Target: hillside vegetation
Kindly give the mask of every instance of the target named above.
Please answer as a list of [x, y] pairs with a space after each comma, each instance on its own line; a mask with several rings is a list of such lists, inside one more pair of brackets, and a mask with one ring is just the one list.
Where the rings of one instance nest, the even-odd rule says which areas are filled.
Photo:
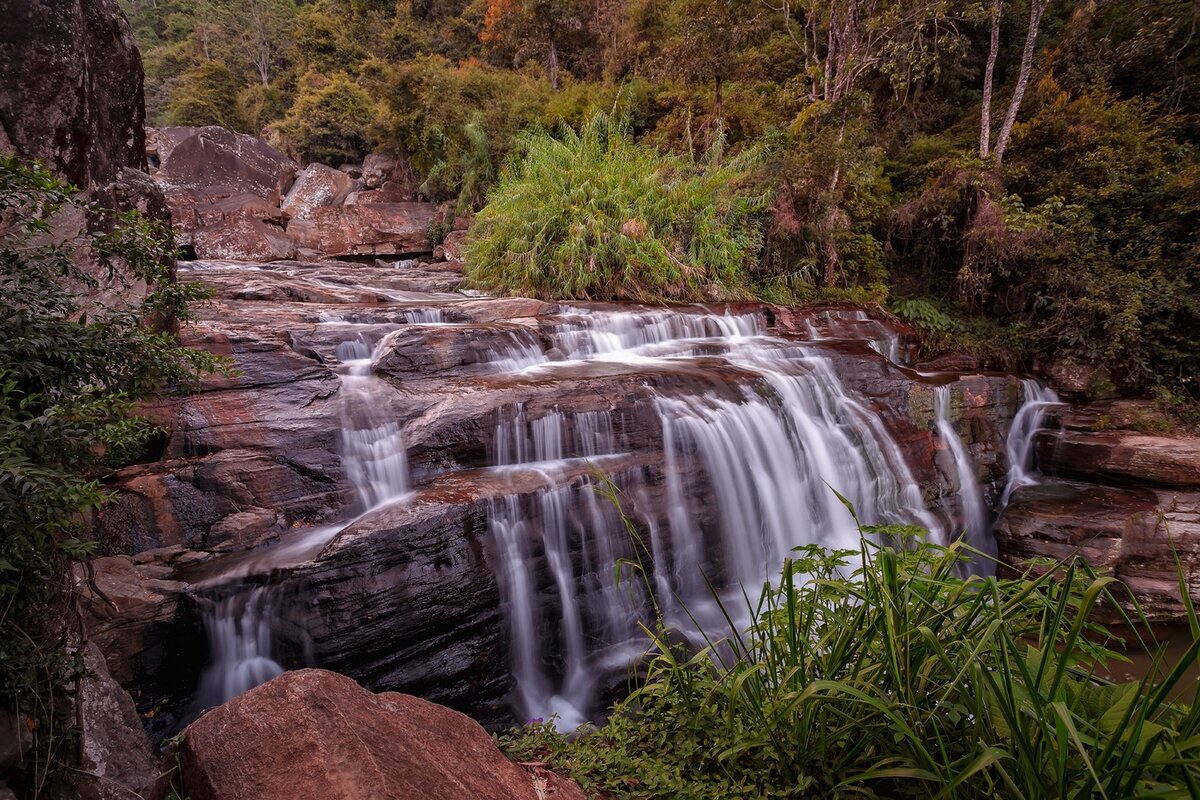
[[[703, 299], [753, 291], [775, 300], [852, 299], [886, 302], [944, 344], [1015, 347], [1030, 359], [1070, 357], [1107, 368], [1120, 390], [1158, 392], [1183, 404], [1196, 395], [1200, 360], [1200, 106], [1198, 6], [1187, 0], [497, 0], [123, 0], [145, 55], [150, 116], [158, 124], [220, 124], [261, 135], [299, 157], [337, 164], [380, 148], [403, 156], [429, 198], [482, 214], [473, 252], [480, 282], [492, 288], [565, 296]], [[624, 122], [621, 136], [598, 149], [587, 144], [596, 111]], [[601, 178], [579, 206], [571, 204], [569, 174]], [[565, 165], [572, 147], [594, 161]], [[531, 239], [535, 219], [551, 225]]]

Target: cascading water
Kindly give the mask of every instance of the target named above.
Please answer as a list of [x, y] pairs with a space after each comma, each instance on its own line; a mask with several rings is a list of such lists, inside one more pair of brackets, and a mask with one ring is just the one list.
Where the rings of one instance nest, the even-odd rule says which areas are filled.
[[1044, 425], [1047, 410], [1062, 403], [1056, 393], [1033, 379], [1024, 379], [1021, 384], [1023, 401], [1013, 420], [1007, 437], [1006, 450], [1009, 466], [1009, 477], [999, 505], [1001, 510], [1007, 505], [1015, 488], [1036, 483], [1037, 477], [1033, 446], [1035, 436]]
[[[338, 534], [358, 517], [345, 522], [297, 532], [274, 547], [239, 558], [228, 570], [208, 582], [212, 597], [202, 598], [204, 623], [212, 658], [201, 678], [196, 700], [199, 709], [215, 706], [284, 672], [284, 667], [273, 658], [272, 625], [274, 614], [269, 585], [258, 585], [247, 591], [235, 581], [253, 572], [264, 573], [313, 558]], [[373, 347], [360, 336], [340, 343], [335, 352], [342, 365], [341, 449], [346, 478], [355, 490], [357, 514], [404, 499], [410, 492], [406, 449], [398, 423], [385, 417], [386, 404], [377, 401], [390, 388], [372, 374]]]
[[[938, 434], [953, 462], [956, 488], [962, 511], [962, 524], [955, 533], [962, 532], [962, 538], [972, 547], [991, 556], [996, 554], [995, 541], [991, 534], [989, 515], [976, 468], [951, 420], [951, 385], [935, 386], [935, 417]], [[988, 564], [975, 564], [976, 568], [988, 568]]]
[[[648, 519], [651, 581], [658, 607], [680, 628], [719, 621], [705, 578], [735, 594], [771, 580], [792, 548], [807, 544], [858, 550], [858, 525], [830, 487], [853, 499], [862, 522], [916, 524], [944, 543], [946, 531], [928, 508], [900, 448], [874, 412], [847, 389], [819, 348], [765, 336], [762, 317], [649, 312], [579, 312], [552, 327], [545, 352], [532, 335], [493, 357], [493, 368], [504, 370], [559, 369], [581, 361], [670, 365], [698, 354], [715, 355], [758, 379], [725, 393], [659, 397], [656, 403], [664, 446], [665, 506], [659, 520]], [[648, 598], [638, 589], [616, 580], [617, 564], [633, 554], [630, 535], [610, 504], [593, 490], [556, 484], [554, 468], [573, 459], [602, 457], [619, 451], [608, 414], [552, 414], [529, 421], [520, 407], [499, 418], [494, 463], [543, 470], [547, 487], [532, 497], [508, 496], [491, 504], [490, 523], [508, 621], [517, 707], [526, 718], [558, 715], [560, 727], [573, 728], [586, 718], [607, 671], [627, 666], [643, 649], [636, 622], [647, 618]], [[710, 498], [712, 515], [694, 508], [698, 489]], [[551, 578], [538, 585], [543, 568]]]
[[[527, 718], [556, 716], [563, 727], [573, 729], [583, 723], [594, 702], [598, 680], [614, 666], [625, 664], [637, 653], [628, 649], [636, 637], [636, 624], [641, 603], [616, 576], [615, 565], [633, 555], [618, 512], [587, 483], [582, 486], [561, 486], [554, 473], [583, 459], [596, 463], [618, 451], [609, 415], [596, 413], [561, 414], [557, 412], [528, 421], [520, 405], [501, 414], [495, 436], [497, 469], [535, 469], [544, 477], [546, 487], [531, 497], [508, 496], [492, 503], [489, 515], [491, 533], [498, 555], [498, 580], [506, 602], [517, 707]], [[542, 629], [553, 608], [558, 622], [553, 635], [560, 658], [549, 664], [542, 654]], [[540, 561], [532, 556], [539, 549], [551, 578], [550, 587], [539, 586]]]

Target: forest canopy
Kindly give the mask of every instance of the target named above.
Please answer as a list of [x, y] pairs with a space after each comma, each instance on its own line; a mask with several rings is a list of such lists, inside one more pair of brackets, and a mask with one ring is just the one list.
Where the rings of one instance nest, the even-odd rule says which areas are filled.
[[935, 338], [960, 346], [1016, 348], [1027, 359], [1071, 358], [1104, 367], [1117, 388], [1195, 398], [1200, 367], [1200, 164], [1196, 154], [1200, 126], [1200, 3], [1188, 0], [260, 0], [122, 0], [144, 54], [149, 116], [154, 124], [216, 124], [261, 135], [301, 159], [340, 163], [383, 149], [404, 158], [430, 200], [455, 202], [462, 213], [482, 210], [516, 147], [533, 131], [582, 131], [597, 111], [618, 119], [637, 146], [703, 167], [707, 159], [761, 153], [753, 175], [738, 179], [743, 201], [767, 197], [754, 213], [761, 247], [739, 267], [760, 296], [778, 300], [849, 299], [884, 302]]

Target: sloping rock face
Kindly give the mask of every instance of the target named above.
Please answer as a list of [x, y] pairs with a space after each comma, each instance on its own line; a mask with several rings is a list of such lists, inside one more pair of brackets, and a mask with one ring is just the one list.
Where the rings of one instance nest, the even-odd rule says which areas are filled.
[[1200, 596], [1200, 439], [1190, 436], [1147, 434], [1125, 427], [1146, 424], [1163, 425], [1151, 406], [1127, 401], [1061, 407], [1034, 441], [1039, 466], [1048, 476], [1034, 485], [1017, 488], [994, 529], [1003, 559], [1019, 568], [1031, 557], [1066, 558], [1079, 553], [1097, 570], [1120, 579], [1153, 620], [1164, 621], [1178, 620], [1184, 612], [1179, 576], [1193, 597]]
[[[254, 136], [234, 133], [216, 126], [196, 129], [172, 147], [162, 162], [155, 177], [166, 187], [195, 189], [214, 199], [247, 193], [261, 198], [276, 207], [294, 181], [298, 165]], [[161, 135], [171, 136], [175, 132], [166, 128]]]
[[257, 800], [268, 797], [319, 798], [323, 800], [371, 800], [423, 798], [458, 800], [581, 800], [584, 796], [575, 784], [544, 772], [532, 773], [506, 760], [480, 725], [464, 715], [411, 696], [394, 693], [372, 695], [347, 678], [326, 671], [309, 669], [287, 673], [217, 708], [188, 727], [176, 753], [180, 770], [172, 779], [174, 787], [192, 800]]
[[401, 202], [383, 202], [316, 209], [313, 215], [316, 225], [317, 243], [320, 251], [330, 256], [361, 255], [397, 255], [431, 251], [427, 231], [437, 212], [436, 206], [429, 203]]
[[321, 164], [314, 163], [308, 166], [298, 177], [282, 203], [282, 210], [293, 220], [307, 220], [313, 217], [317, 209], [341, 204], [349, 194], [359, 186], [359, 182], [343, 172]]

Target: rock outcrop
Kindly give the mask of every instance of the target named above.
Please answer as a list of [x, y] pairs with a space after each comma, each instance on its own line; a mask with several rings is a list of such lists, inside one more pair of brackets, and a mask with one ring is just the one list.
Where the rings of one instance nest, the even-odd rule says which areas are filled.
[[[142, 63], [129, 26], [115, 0], [30, 0], [3, 4], [4, 19], [0, 33], [0, 151], [40, 161], [62, 179], [81, 190], [80, 205], [64, 209], [52, 221], [55, 239], [71, 242], [81, 231], [107, 230], [113, 224], [105, 210], [94, 213], [83, 206], [88, 203], [116, 211], [137, 210], [151, 220], [170, 221], [163, 195], [144, 173], [145, 142]], [[148, 288], [117, 260], [102, 264], [97, 254], [84, 247], [73, 250], [75, 264], [96, 283], [86, 290], [86, 299], [92, 307], [118, 307], [141, 300]]]
[[130, 29], [115, 0], [26, 0], [4, 4], [4, 20], [0, 35], [0, 150], [43, 161], [69, 182], [82, 189], [111, 183], [124, 168], [142, 169], [145, 145], [142, 62]]
[[1080, 554], [1095, 570], [1119, 578], [1152, 620], [1177, 621], [1185, 611], [1180, 592], [1180, 569], [1193, 597], [1200, 596], [1200, 439], [1191, 436], [1141, 433], [1128, 427], [1147, 424], [1162, 428], [1166, 423], [1149, 404], [1123, 401], [1059, 407], [1047, 429], [1039, 433], [1034, 441], [1039, 468], [1049, 476], [1033, 485], [1017, 488], [994, 529], [1002, 557], [1019, 570], [1029, 558], [1067, 558]]
[[324, 800], [409, 800], [413, 798], [441, 798], [445, 800], [583, 800], [577, 785], [541, 770], [529, 771], [507, 760], [479, 724], [464, 715], [411, 696], [393, 693], [372, 695], [349, 679], [327, 671], [310, 669], [286, 673], [210, 712], [188, 727], [172, 758], [177, 759], [178, 772], [169, 777], [174, 787], [192, 800], [258, 800], [262, 798], [320, 798]]

